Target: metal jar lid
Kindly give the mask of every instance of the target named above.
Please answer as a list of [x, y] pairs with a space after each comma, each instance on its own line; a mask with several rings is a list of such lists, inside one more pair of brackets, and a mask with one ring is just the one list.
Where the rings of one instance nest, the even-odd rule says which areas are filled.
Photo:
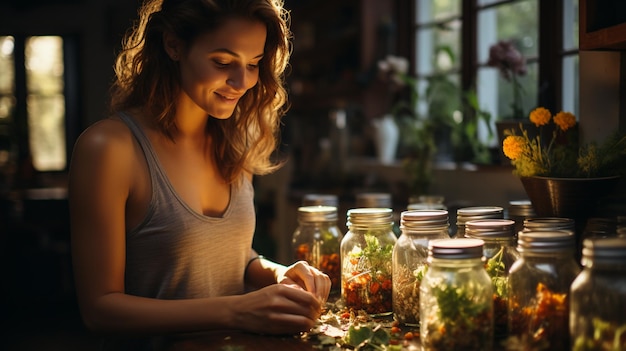
[[462, 259], [483, 258], [483, 252], [484, 240], [476, 239], [462, 238], [464, 239], [438, 239], [429, 241], [429, 256], [434, 258], [449, 259]]
[[576, 242], [575, 236], [572, 231], [562, 230], [554, 230], [550, 231], [523, 231], [518, 234], [518, 251], [523, 254], [526, 253], [539, 253], [543, 254], [550, 253], [556, 253], [575, 250]]
[[503, 208], [496, 206], [476, 206], [474, 207], [469, 207], [459, 208], [457, 211], [457, 225], [462, 225], [468, 221], [472, 220], [483, 219], [488, 219], [503, 218]]
[[470, 237], [483, 239], [492, 238], [510, 238], [515, 236], [514, 229], [515, 221], [506, 219], [482, 219], [480, 220], [472, 220], [465, 223], [465, 233], [466, 237]]
[[387, 193], [361, 193], [356, 195], [356, 206], [359, 208], [392, 208], [392, 199], [391, 194]]
[[622, 264], [626, 263], [626, 238], [618, 237], [612, 238], [591, 238], [583, 240], [582, 263], [586, 267], [590, 262], [606, 264]]
[[508, 213], [509, 216], [518, 217], [531, 217], [535, 216], [535, 212], [530, 200], [514, 200], [509, 202]]
[[448, 211], [444, 210], [408, 210], [401, 213], [400, 226], [401, 229], [408, 229], [408, 230], [420, 228], [426, 228], [446, 226], [449, 225]]
[[320, 222], [337, 221], [338, 216], [337, 213], [337, 208], [333, 206], [303, 206], [298, 208], [298, 220], [302, 222]]
[[388, 225], [393, 223], [393, 212], [391, 208], [356, 208], [348, 210], [347, 215], [347, 226], [349, 227], [352, 225], [362, 226], [373, 225]]
[[331, 206], [338, 207], [339, 201], [337, 195], [329, 194], [307, 194], [303, 197], [302, 204], [304, 206]]
[[524, 231], [534, 231], [539, 230], [543, 231], [558, 230], [569, 230], [573, 231], [575, 228], [575, 224], [574, 220], [569, 218], [553, 217], [539, 217], [537, 218], [528, 218], [524, 220]]

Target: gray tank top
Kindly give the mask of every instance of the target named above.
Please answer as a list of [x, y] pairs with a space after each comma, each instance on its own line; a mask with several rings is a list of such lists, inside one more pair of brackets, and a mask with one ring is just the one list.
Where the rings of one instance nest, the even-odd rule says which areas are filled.
[[172, 186], [153, 149], [149, 140], [135, 121], [126, 114], [120, 113], [120, 117], [128, 126], [141, 146], [147, 161], [152, 185], [152, 195], [147, 213], [144, 219], [137, 227], [126, 233], [126, 259], [125, 282], [126, 293], [146, 297], [164, 299], [176, 299], [210, 297], [238, 294], [244, 293], [244, 270], [250, 254], [255, 224], [255, 215], [253, 201], [254, 193], [252, 184], [246, 177], [242, 177], [242, 184], [231, 186], [230, 202], [222, 217], [210, 217], [196, 212], [187, 205]]

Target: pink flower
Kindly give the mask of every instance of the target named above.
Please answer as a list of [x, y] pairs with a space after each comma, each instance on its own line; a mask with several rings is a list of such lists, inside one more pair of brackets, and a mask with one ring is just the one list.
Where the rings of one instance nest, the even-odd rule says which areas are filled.
[[524, 57], [516, 48], [511, 41], [500, 41], [490, 47], [489, 58], [487, 64], [489, 66], [498, 68], [503, 77], [507, 80], [511, 79], [512, 75], [523, 75], [527, 74], [526, 61]]

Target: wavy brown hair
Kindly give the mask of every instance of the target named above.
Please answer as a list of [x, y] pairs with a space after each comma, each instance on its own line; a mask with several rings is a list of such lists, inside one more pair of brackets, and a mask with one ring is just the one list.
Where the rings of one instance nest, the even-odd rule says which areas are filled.
[[265, 24], [267, 32], [263, 58], [259, 63], [259, 81], [240, 100], [232, 117], [224, 120], [209, 118], [206, 133], [215, 142], [214, 156], [221, 174], [229, 183], [233, 183], [245, 171], [255, 174], [267, 174], [278, 168], [281, 164], [272, 160], [272, 154], [276, 149], [279, 138], [280, 121], [287, 108], [287, 95], [284, 85], [284, 74], [291, 51], [291, 36], [288, 12], [284, 9], [282, 0], [147, 0], [139, 10], [139, 17], [135, 25], [125, 38], [115, 66], [116, 79], [112, 87], [111, 112], [140, 108], [152, 117], [155, 126], [171, 139], [176, 128], [174, 117], [176, 110], [176, 98], [181, 91], [178, 64], [170, 59], [164, 48], [163, 33], [168, 32], [177, 36], [188, 49], [199, 35], [218, 29], [228, 18], [240, 17], [258, 20]]

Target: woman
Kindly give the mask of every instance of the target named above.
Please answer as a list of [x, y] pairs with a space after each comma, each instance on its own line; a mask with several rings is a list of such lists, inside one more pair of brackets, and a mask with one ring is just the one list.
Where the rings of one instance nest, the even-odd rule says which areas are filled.
[[[251, 248], [255, 217], [253, 203], [252, 175], [269, 173], [280, 166], [270, 161], [286, 97], [282, 75], [288, 61], [290, 36], [286, 13], [278, 0], [151, 0], [141, 8], [139, 21], [126, 40], [116, 63], [117, 78], [112, 89], [112, 115], [86, 129], [76, 143], [70, 170], [70, 201], [72, 232], [72, 250], [79, 305], [85, 324], [93, 331], [131, 336], [232, 328], [259, 333], [282, 334], [309, 330], [314, 324], [330, 289], [330, 281], [326, 275], [303, 262], [286, 267], [259, 257]], [[245, 286], [258, 288], [246, 293]]]

